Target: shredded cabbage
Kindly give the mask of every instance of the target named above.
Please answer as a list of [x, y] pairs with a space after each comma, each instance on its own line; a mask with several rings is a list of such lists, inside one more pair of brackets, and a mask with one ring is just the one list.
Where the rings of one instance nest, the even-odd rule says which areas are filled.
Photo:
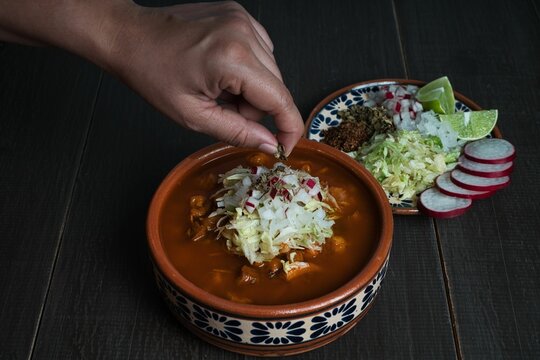
[[442, 173], [452, 169], [456, 164], [459, 154], [459, 148], [449, 151], [444, 151], [440, 138], [436, 136], [428, 136], [422, 135], [417, 131], [401, 130], [393, 133], [375, 135], [370, 142], [362, 146], [354, 156], [372, 173], [382, 186], [388, 197], [391, 204], [398, 204], [405, 200], [410, 200], [416, 201], [416, 195], [427, 188], [432, 186], [435, 178]]
[[251, 264], [270, 260], [277, 256], [283, 248], [296, 249], [311, 249], [320, 250], [326, 239], [332, 236], [332, 228], [334, 221], [330, 218], [334, 208], [327, 203], [335, 202], [325, 187], [323, 187], [317, 177], [313, 177], [306, 172], [293, 169], [277, 162], [271, 170], [261, 166], [250, 168], [237, 167], [220, 176], [219, 182], [223, 184], [223, 189], [218, 192], [216, 200], [217, 209], [209, 216], [222, 216], [217, 224], [218, 236], [225, 238], [229, 250], [245, 256]]

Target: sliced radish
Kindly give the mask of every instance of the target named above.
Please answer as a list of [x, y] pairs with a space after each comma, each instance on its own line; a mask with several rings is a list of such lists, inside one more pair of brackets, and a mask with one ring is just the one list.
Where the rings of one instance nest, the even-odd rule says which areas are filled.
[[497, 164], [489, 164], [477, 162], [469, 159], [464, 156], [460, 156], [457, 167], [464, 172], [473, 175], [490, 178], [506, 176], [512, 173], [513, 167], [513, 162], [511, 161], [505, 163]]
[[449, 218], [461, 215], [467, 211], [472, 204], [472, 199], [465, 199], [446, 195], [442, 193], [436, 188], [430, 188], [421, 193], [418, 203], [418, 208], [423, 212], [430, 216], [438, 218]]
[[506, 176], [495, 178], [489, 178], [472, 175], [465, 173], [458, 169], [456, 169], [451, 172], [451, 180], [457, 185], [461, 187], [469, 190], [482, 191], [492, 191], [500, 189], [505, 187], [510, 183], [510, 178]]
[[481, 199], [486, 198], [492, 195], [494, 193], [491, 191], [479, 191], [469, 190], [461, 187], [457, 185], [451, 180], [449, 171], [437, 177], [436, 181], [436, 185], [440, 192], [447, 195], [467, 199]]
[[491, 164], [497, 164], [509, 162], [515, 158], [515, 148], [511, 143], [503, 139], [493, 138], [484, 139], [468, 143], [464, 148], [464, 155], [469, 159], [477, 162]]

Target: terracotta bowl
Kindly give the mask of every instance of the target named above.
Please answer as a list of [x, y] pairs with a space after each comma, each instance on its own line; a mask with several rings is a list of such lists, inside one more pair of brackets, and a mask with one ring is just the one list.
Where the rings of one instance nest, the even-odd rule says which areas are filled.
[[373, 210], [380, 219], [380, 227], [374, 250], [366, 265], [348, 282], [334, 291], [315, 299], [288, 305], [254, 305], [237, 303], [213, 295], [196, 286], [175, 269], [165, 251], [160, 233], [160, 224], [164, 203], [178, 184], [203, 165], [236, 157], [243, 157], [256, 151], [217, 144], [203, 149], [188, 157], [173, 169], [158, 188], [150, 206], [147, 224], [148, 243], [157, 284], [168, 306], [179, 321], [200, 338], [219, 347], [239, 353], [262, 356], [279, 356], [296, 354], [315, 349], [337, 339], [348, 331], [366, 314], [379, 290], [386, 272], [392, 242], [393, 224], [392, 212], [385, 195], [378, 183], [363, 167], [343, 153], [324, 144], [302, 139], [291, 155], [301, 157], [308, 153], [329, 159], [347, 169], [367, 188], [376, 205]]

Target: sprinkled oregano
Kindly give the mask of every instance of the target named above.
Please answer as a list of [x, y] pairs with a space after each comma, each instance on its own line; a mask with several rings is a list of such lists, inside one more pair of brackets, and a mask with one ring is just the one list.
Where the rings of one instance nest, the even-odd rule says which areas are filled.
[[283, 161], [287, 161], [287, 157], [285, 154], [285, 150], [283, 145], [279, 143], [278, 142], [277, 150], [275, 154], [274, 155], [276, 159]]

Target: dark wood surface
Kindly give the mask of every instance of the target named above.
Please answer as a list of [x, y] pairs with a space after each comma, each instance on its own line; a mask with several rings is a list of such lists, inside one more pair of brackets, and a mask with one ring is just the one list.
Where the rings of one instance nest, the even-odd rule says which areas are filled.
[[[301, 359], [410, 358], [415, 359], [474, 358], [540, 359], [540, 237], [537, 230], [540, 166], [540, 111], [540, 7], [538, 1], [403, 1], [259, 1], [241, 2], [267, 29], [275, 43], [275, 54], [285, 79], [304, 117], [324, 96], [345, 85], [364, 80], [393, 77], [429, 80], [448, 74], [455, 88], [485, 108], [498, 108], [502, 135], [516, 145], [518, 156], [511, 185], [490, 199], [475, 202], [471, 211], [455, 219], [435, 221], [423, 216], [396, 217], [394, 243], [388, 274], [373, 309], [353, 330], [339, 340], [320, 349], [296, 357]], [[215, 141], [211, 138], [188, 131], [173, 124], [117, 80], [88, 62], [57, 49], [32, 48], [0, 43], [0, 359], [132, 358], [137, 359], [234, 359], [247, 357], [220, 350], [196, 338], [172, 318], [159, 296], [152, 277], [145, 244], [145, 218], [151, 195], [169, 170], [189, 154]]]

